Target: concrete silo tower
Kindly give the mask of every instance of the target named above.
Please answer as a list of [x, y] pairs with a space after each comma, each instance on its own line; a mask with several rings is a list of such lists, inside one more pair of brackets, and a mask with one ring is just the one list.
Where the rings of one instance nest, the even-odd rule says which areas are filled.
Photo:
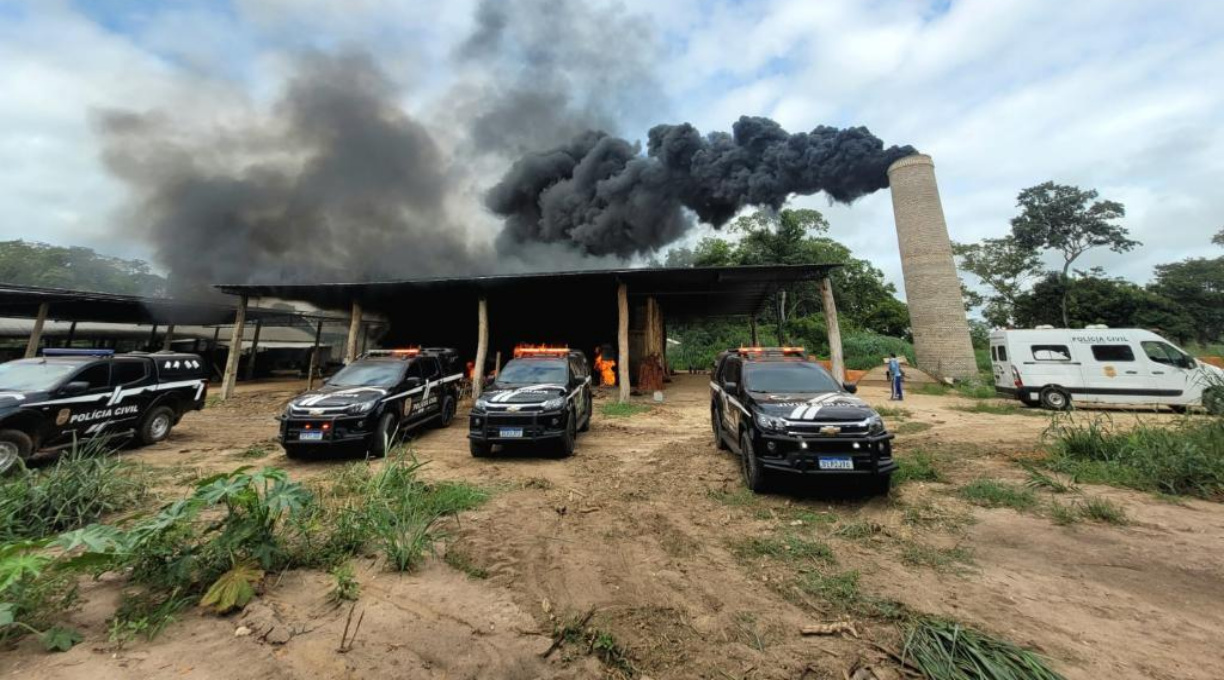
[[931, 158], [920, 154], [898, 159], [888, 169], [895, 220], [918, 366], [936, 375], [962, 379], [976, 376], [977, 369], [959, 282]]

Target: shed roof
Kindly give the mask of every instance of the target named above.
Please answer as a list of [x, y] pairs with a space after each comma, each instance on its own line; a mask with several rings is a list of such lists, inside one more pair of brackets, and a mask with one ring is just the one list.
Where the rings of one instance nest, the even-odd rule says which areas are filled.
[[666, 305], [669, 319], [708, 316], [738, 316], [758, 313], [768, 298], [780, 285], [823, 278], [840, 264], [805, 264], [795, 265], [616, 269], [462, 277], [427, 278], [369, 282], [321, 283], [221, 284], [217, 288], [231, 294], [305, 301], [322, 308], [345, 309], [355, 300], [372, 309], [404, 305], [410, 296], [427, 294], [434, 302], [445, 303], [448, 297], [458, 305], [477, 294], [497, 294], [533, 293], [553, 287], [563, 288], [567, 293], [599, 295], [617, 283], [626, 283], [630, 297], [654, 296]]

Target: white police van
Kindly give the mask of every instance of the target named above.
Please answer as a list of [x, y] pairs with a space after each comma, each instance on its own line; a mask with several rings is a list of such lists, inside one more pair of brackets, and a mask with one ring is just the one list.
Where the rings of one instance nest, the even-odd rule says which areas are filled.
[[1132, 405], [1161, 404], [1180, 412], [1191, 406], [1205, 405], [1210, 410], [1224, 407], [1224, 371], [1196, 360], [1161, 336], [1147, 330], [1089, 327], [1081, 330], [1040, 327], [1036, 329], [994, 331], [989, 340], [996, 392], [1017, 398], [1026, 405], [1058, 410], [1069, 409], [1073, 402]]

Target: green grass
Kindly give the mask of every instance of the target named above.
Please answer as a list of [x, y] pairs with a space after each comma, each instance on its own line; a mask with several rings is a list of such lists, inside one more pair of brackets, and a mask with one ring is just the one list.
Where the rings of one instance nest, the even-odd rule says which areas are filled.
[[1119, 505], [1107, 499], [1090, 497], [1083, 500], [1080, 505], [1079, 512], [1084, 518], [1095, 521], [1116, 525], [1125, 525], [1130, 523], [1124, 509]]
[[994, 379], [992, 373], [984, 372], [969, 380], [957, 382], [952, 386], [942, 383], [927, 383], [917, 384], [912, 387], [906, 386], [908, 390], [916, 394], [932, 396], [945, 396], [953, 394], [972, 399], [992, 399], [998, 396], [994, 386]]
[[1044, 657], [1011, 643], [953, 622], [931, 617], [917, 617], [906, 624], [905, 641], [902, 653], [903, 661], [913, 666], [926, 677], [939, 680], [1062, 680], [1062, 676], [1050, 668]]
[[1168, 426], [1140, 423], [1129, 429], [1118, 427], [1106, 416], [1056, 420], [1047, 433], [1048, 466], [1081, 482], [1105, 484], [1173, 495], [1185, 495], [1211, 500], [1224, 500], [1224, 417], [1183, 418]]
[[361, 586], [351, 565], [346, 563], [333, 568], [330, 573], [334, 581], [333, 587], [329, 594], [329, 598], [334, 602], [356, 601], [360, 597]]
[[1070, 504], [1064, 504], [1053, 500], [1050, 506], [1050, 515], [1053, 522], [1058, 525], [1063, 526], [1067, 526], [1075, 524], [1081, 520], [1081, 516], [1079, 510], [1074, 503]]
[[257, 459], [267, 457], [271, 452], [270, 448], [265, 444], [254, 444], [235, 454], [237, 458], [246, 459]]
[[1047, 413], [1037, 409], [1027, 408], [1014, 402], [987, 400], [981, 400], [968, 405], [953, 405], [950, 409], [968, 413], [995, 415], [1013, 415], [1047, 417]]
[[852, 540], [860, 540], [872, 537], [878, 534], [882, 531], [882, 526], [877, 523], [863, 520], [844, 523], [839, 526], [832, 532], [834, 536]]
[[720, 503], [726, 505], [733, 507], [746, 507], [754, 505], [760, 502], [760, 496], [747, 489], [741, 487], [731, 491], [716, 489], [709, 489], [707, 492], [707, 497]]
[[1009, 483], [997, 480], [982, 478], [974, 481], [958, 490], [961, 497], [976, 505], [993, 508], [1005, 507], [1021, 510], [1031, 509], [1037, 505], [1037, 498], [1032, 490]]
[[1028, 478], [1024, 485], [1031, 489], [1042, 489], [1058, 494], [1074, 492], [1078, 492], [1080, 488], [1073, 482], [1066, 482], [1055, 476], [1044, 472], [1030, 465], [1024, 465]]
[[146, 499], [149, 489], [148, 475], [142, 469], [122, 462], [100, 443], [87, 443], [60, 455], [54, 463], [37, 469], [18, 469], [0, 480], [0, 542], [39, 538], [94, 523], [113, 513], [132, 508]]
[[634, 416], [651, 411], [651, 406], [629, 402], [609, 402], [603, 404], [600, 409], [602, 415], [606, 417], [617, 418], [625, 418]]
[[907, 421], [899, 424], [892, 429], [893, 433], [899, 435], [908, 435], [926, 431], [931, 429], [933, 425], [929, 423], [913, 421]]
[[950, 531], [958, 531], [975, 520], [970, 513], [956, 513], [946, 509], [938, 507], [928, 501], [919, 504], [906, 506], [902, 515], [902, 522], [907, 525], [926, 528], [938, 528]]
[[899, 468], [893, 474], [893, 484], [897, 486], [910, 481], [943, 482], [943, 477], [936, 464], [934, 456], [929, 452], [921, 450], [916, 450], [903, 455], [894, 455]]
[[881, 406], [874, 409], [878, 414], [885, 418], [894, 418], [898, 420], [904, 420], [912, 417], [912, 411], [901, 407], [885, 406]]
[[844, 611], [850, 611], [857, 608], [863, 597], [859, 587], [860, 574], [856, 569], [841, 572], [829, 573], [821, 571], [811, 571], [801, 575], [797, 583], [802, 592], [815, 596], [825, 601]]
[[791, 562], [801, 562], [816, 561], [826, 563], [832, 563], [836, 561], [833, 551], [827, 544], [802, 538], [794, 535], [787, 535], [781, 538], [773, 537], [753, 537], [733, 544], [732, 552], [742, 559], [770, 558]]
[[462, 572], [471, 578], [480, 580], [487, 579], [489, 575], [487, 571], [473, 563], [469, 555], [464, 551], [453, 545], [446, 550], [443, 557], [444, 562], [453, 568]]
[[973, 564], [973, 550], [958, 545], [950, 548], [940, 548], [917, 542], [905, 542], [901, 555], [903, 563], [910, 566], [928, 567], [940, 571], [952, 571], [962, 566]]

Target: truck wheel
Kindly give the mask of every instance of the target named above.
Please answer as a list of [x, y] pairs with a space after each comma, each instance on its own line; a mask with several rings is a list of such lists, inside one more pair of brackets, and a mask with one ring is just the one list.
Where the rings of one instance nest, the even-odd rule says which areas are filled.
[[1040, 402], [1043, 407], [1050, 410], [1061, 411], [1069, 410], [1071, 406], [1071, 398], [1069, 394], [1061, 388], [1051, 386], [1047, 386], [1040, 391]]
[[488, 457], [491, 453], [492, 445], [488, 443], [474, 440], [469, 440], [469, 446], [470, 452], [473, 457], [480, 458]]
[[745, 431], [741, 436], [740, 448], [741, 452], [741, 470], [745, 485], [750, 490], [757, 493], [764, 492], [766, 488], [765, 472], [754, 452], [751, 437]]
[[370, 448], [370, 453], [375, 457], [384, 457], [393, 447], [395, 438], [397, 434], [395, 414], [386, 411], [379, 419], [376, 426]]
[[33, 442], [29, 436], [19, 430], [8, 429], [0, 431], [0, 475], [7, 473], [18, 466], [19, 462], [29, 458], [33, 450]]
[[576, 416], [571, 410], [567, 419], [567, 423], [565, 432], [560, 440], [559, 449], [558, 453], [560, 457], [565, 458], [572, 456], [575, 450], [577, 433]]
[[1224, 388], [1213, 387], [1203, 391], [1202, 404], [1208, 413], [1212, 415], [1224, 415]]
[[173, 409], [166, 406], [157, 406], [147, 414], [138, 431], [138, 439], [141, 444], [147, 446], [163, 441], [169, 434], [174, 424], [175, 415]]
[[717, 407], [711, 407], [711, 422], [715, 443], [718, 450], [723, 451], [728, 450], [728, 446], [723, 439], [721, 433], [721, 425]]
[[446, 428], [453, 422], [456, 411], [456, 405], [453, 397], [448, 396], [444, 398], [441, 408], [441, 417], [438, 423], [438, 428]]
[[891, 473], [887, 474], [872, 476], [868, 483], [868, 494], [875, 496], [889, 495], [891, 488]]

